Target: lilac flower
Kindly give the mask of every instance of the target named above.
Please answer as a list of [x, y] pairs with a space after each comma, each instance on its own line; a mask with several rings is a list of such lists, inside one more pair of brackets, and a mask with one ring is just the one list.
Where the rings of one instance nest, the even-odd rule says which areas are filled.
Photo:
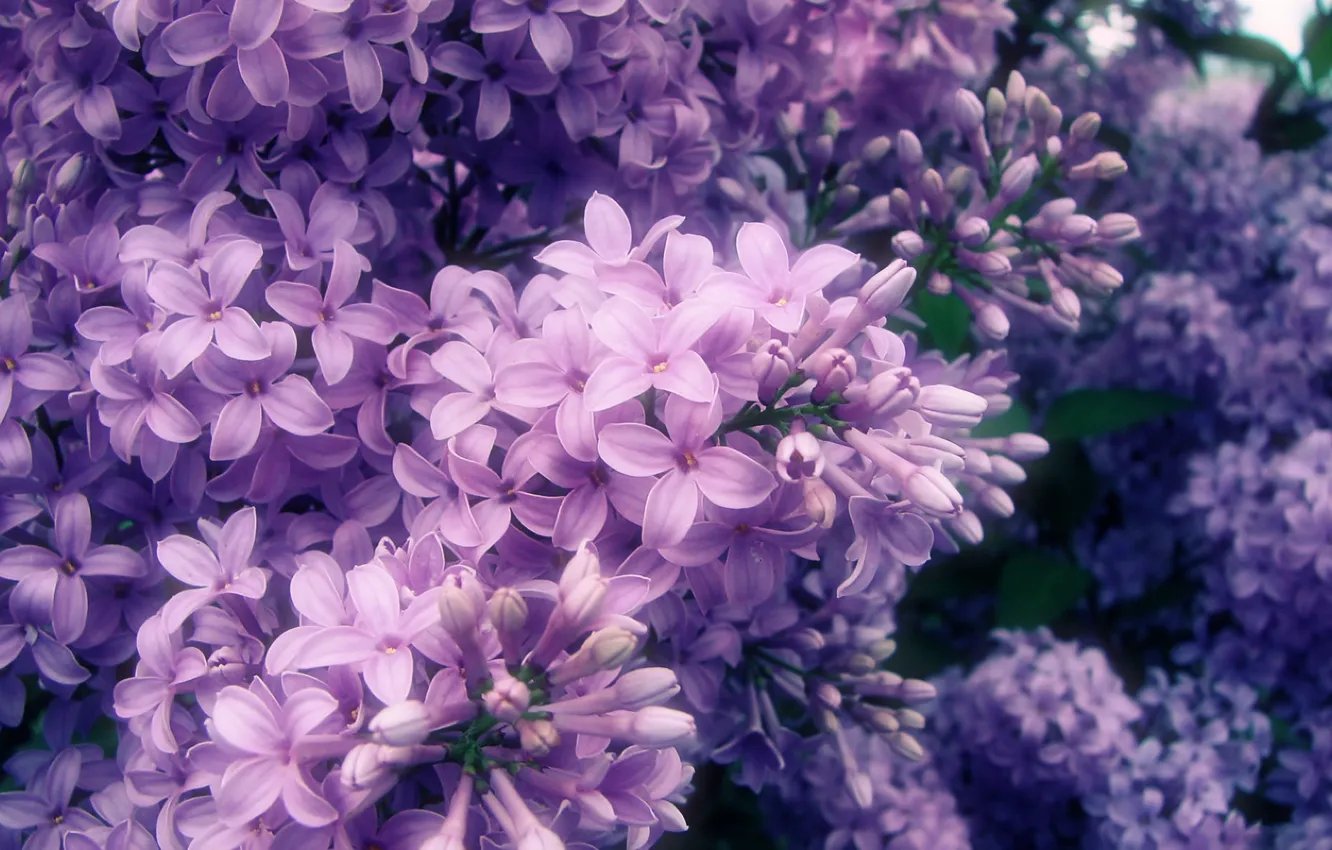
[[200, 356], [214, 339], [223, 353], [238, 360], [257, 361], [269, 357], [271, 346], [247, 311], [233, 305], [245, 283], [260, 261], [263, 252], [258, 244], [247, 240], [238, 240], [225, 245], [210, 259], [207, 290], [197, 274], [168, 259], [157, 263], [149, 277], [148, 292], [156, 303], [168, 311], [184, 317], [172, 323], [164, 330], [159, 350], [159, 362], [167, 377], [174, 377]]
[[135, 578], [144, 574], [146, 568], [141, 557], [131, 549], [117, 545], [92, 546], [92, 519], [88, 500], [82, 493], [70, 493], [54, 504], [54, 551], [38, 546], [17, 546], [0, 553], [0, 577], [19, 582], [23, 595], [44, 599], [56, 639], [65, 644], [78, 640], [86, 625], [89, 611], [89, 594], [86, 579], [105, 577]]
[[374, 12], [370, 0], [354, 0], [346, 11], [338, 15], [317, 12], [296, 31], [287, 48], [296, 57], [306, 59], [316, 59], [340, 53], [350, 100], [356, 110], [363, 113], [372, 110], [383, 96], [384, 71], [380, 53], [386, 50], [380, 45], [389, 45], [407, 40], [416, 28], [417, 16], [412, 10], [398, 8]]
[[356, 208], [353, 203], [339, 199], [329, 192], [317, 192], [310, 205], [310, 220], [308, 224], [300, 204], [289, 193], [278, 190], [268, 190], [263, 195], [272, 208], [286, 242], [285, 255], [288, 267], [297, 272], [334, 259], [337, 244], [352, 236], [356, 223]]
[[[111, 443], [118, 456], [127, 463], [134, 454], [140, 454], [145, 469], [154, 480], [161, 480], [175, 460], [176, 445], [192, 442], [201, 435], [201, 426], [193, 413], [172, 394], [178, 383], [165, 378], [158, 368], [157, 350], [164, 339], [160, 336], [144, 336], [136, 344], [132, 357], [133, 377], [117, 367], [104, 365], [100, 358], [94, 362], [90, 372], [90, 382], [99, 394], [98, 411], [103, 423], [111, 428]], [[145, 434], [142, 430], [145, 424], [152, 434]], [[163, 458], [159, 464], [149, 459], [157, 457]]]
[[120, 47], [108, 32], [89, 32], [86, 42], [73, 51], [57, 49], [54, 53], [56, 78], [40, 88], [34, 95], [33, 107], [42, 123], [50, 123], [72, 107], [79, 123], [90, 136], [101, 141], [113, 141], [121, 136], [121, 127], [114, 96], [107, 84], [108, 79], [117, 68], [120, 57]]
[[431, 64], [436, 69], [459, 79], [480, 82], [475, 123], [476, 137], [482, 141], [497, 137], [510, 123], [512, 105], [510, 92], [531, 96], [550, 93], [557, 86], [557, 80], [540, 61], [516, 58], [526, 38], [520, 30], [482, 36], [483, 54], [460, 42], [446, 42], [435, 49], [431, 56]]
[[215, 460], [231, 460], [248, 454], [257, 444], [265, 417], [282, 430], [301, 436], [312, 436], [326, 431], [333, 423], [332, 413], [305, 377], [297, 375], [283, 376], [295, 361], [296, 339], [291, 327], [283, 323], [265, 323], [260, 329], [262, 337], [272, 352], [262, 359], [247, 361], [232, 360], [214, 347], [195, 363], [195, 371], [202, 383], [214, 391], [231, 397], [219, 413], [211, 429], [210, 457]]
[[29, 582], [26, 586], [21, 583], [8, 591], [8, 612], [14, 622], [0, 625], [0, 667], [7, 667], [21, 657], [26, 649], [42, 678], [58, 687], [70, 688], [90, 679], [90, 672], [80, 665], [70, 648], [51, 634], [51, 593], [46, 582]]
[[168, 599], [162, 610], [163, 622], [168, 632], [176, 632], [191, 615], [221, 596], [232, 595], [253, 600], [262, 599], [267, 585], [267, 571], [250, 564], [257, 531], [257, 516], [254, 508], [245, 508], [233, 515], [218, 529], [208, 526], [215, 540], [209, 544], [183, 535], [173, 535], [158, 543], [156, 549], [157, 559], [168, 573], [191, 588], [177, 592]]
[[339, 240], [333, 246], [334, 258], [325, 291], [322, 297], [317, 288], [307, 284], [279, 281], [269, 285], [264, 293], [268, 303], [286, 319], [298, 326], [313, 327], [312, 342], [324, 379], [332, 384], [341, 381], [351, 368], [354, 358], [353, 337], [387, 345], [397, 334], [397, 322], [387, 309], [371, 304], [345, 304], [355, 292], [362, 270], [362, 258], [348, 242]]
[[557, 0], [535, 3], [525, 0], [479, 0], [472, 10], [471, 29], [483, 34], [502, 33], [518, 30], [526, 24], [534, 46], [551, 73], [560, 73], [574, 60], [574, 46], [569, 27], [559, 15], [581, 12], [591, 16], [600, 17], [611, 15], [624, 5], [624, 0]]
[[175, 694], [207, 673], [207, 661], [198, 647], [184, 647], [177, 633], [169, 632], [162, 617], [158, 616], [150, 619], [140, 627], [137, 638], [139, 660], [134, 677], [117, 682], [114, 690], [116, 714], [133, 722], [137, 718], [144, 718], [148, 738], [163, 752], [174, 752], [179, 746], [172, 729], [171, 715]]
[[83, 756], [76, 748], [70, 747], [59, 752], [48, 766], [32, 778], [26, 791], [0, 793], [0, 825], [18, 831], [36, 830], [24, 845], [34, 847], [53, 846], [58, 848], [70, 833], [99, 829], [101, 823], [89, 813], [70, 804], [82, 769]]
[[591, 326], [598, 339], [616, 354], [602, 360], [587, 378], [583, 401], [591, 411], [604, 410], [655, 388], [693, 402], [708, 403], [716, 394], [715, 380], [701, 356], [691, 348], [717, 320], [717, 312], [699, 301], [685, 302], [662, 317], [654, 319], [629, 299], [620, 297], [611, 299], [592, 317]]
[[624, 422], [605, 426], [598, 436], [599, 453], [610, 467], [624, 474], [640, 477], [664, 475], [654, 484], [646, 503], [643, 525], [643, 544], [655, 548], [674, 545], [682, 541], [695, 521], [701, 495], [717, 507], [736, 509], [750, 508], [762, 502], [776, 486], [771, 474], [758, 463], [735, 449], [710, 444], [721, 423], [722, 413], [718, 401], [701, 404], [690, 402], [679, 396], [667, 400], [664, 419], [667, 435], [645, 425]]
[[28, 302], [19, 295], [0, 300], [0, 419], [4, 418], [11, 408], [16, 384], [39, 393], [51, 393], [73, 389], [78, 383], [78, 377], [72, 364], [52, 354], [28, 351], [33, 331], [33, 323]]

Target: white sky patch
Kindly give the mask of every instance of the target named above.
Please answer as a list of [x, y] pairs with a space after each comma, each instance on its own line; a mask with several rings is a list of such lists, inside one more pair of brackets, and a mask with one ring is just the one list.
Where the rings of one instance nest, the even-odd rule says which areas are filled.
[[1247, 0], [1247, 13], [1244, 19], [1244, 29], [1251, 34], [1263, 36], [1273, 41], [1295, 57], [1302, 51], [1302, 32], [1304, 24], [1316, 11], [1315, 0]]

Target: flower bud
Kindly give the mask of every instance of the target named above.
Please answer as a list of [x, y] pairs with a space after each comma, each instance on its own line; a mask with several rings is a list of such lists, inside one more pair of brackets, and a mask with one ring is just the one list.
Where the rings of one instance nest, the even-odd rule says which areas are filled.
[[924, 172], [921, 178], [921, 192], [933, 216], [940, 219], [945, 217], [950, 206], [950, 200], [946, 192], [943, 179], [937, 170], [930, 168]]
[[843, 348], [833, 348], [818, 353], [810, 358], [807, 371], [817, 382], [810, 397], [817, 403], [821, 403], [834, 393], [838, 393], [849, 385], [856, 375], [857, 364], [854, 357]]
[[657, 706], [650, 706], [637, 711], [630, 724], [630, 731], [633, 742], [642, 746], [659, 748], [673, 746], [687, 741], [696, 734], [696, 726], [693, 717], [683, 711]]
[[1101, 217], [1097, 223], [1097, 235], [1101, 242], [1110, 245], [1122, 245], [1141, 237], [1138, 221], [1133, 215], [1122, 213], [1112, 213]]
[[780, 479], [790, 482], [821, 475], [824, 467], [824, 460], [818, 439], [807, 431], [798, 431], [787, 435], [780, 440], [775, 451], [776, 470]]
[[769, 340], [755, 352], [752, 362], [752, 370], [759, 387], [759, 398], [767, 400], [772, 400], [794, 371], [795, 363], [793, 355], [789, 348], [777, 340]]
[[10, 192], [24, 198], [33, 188], [36, 182], [37, 171], [33, 162], [25, 157], [19, 161], [13, 172]]
[[938, 470], [931, 467], [917, 467], [915, 471], [907, 476], [901, 483], [904, 495], [919, 507], [929, 513], [944, 516], [954, 515], [963, 506], [963, 499], [952, 483]]
[[822, 632], [810, 627], [804, 627], [790, 632], [787, 639], [797, 652], [808, 653], [815, 653], [821, 651], [826, 645], [826, 639]]
[[865, 712], [863, 716], [864, 721], [869, 728], [878, 733], [887, 735], [899, 731], [900, 725], [895, 714], [892, 710], [883, 708], [875, 708]]
[[847, 212], [857, 205], [860, 199], [861, 191], [857, 185], [840, 185], [834, 194], [829, 213], [830, 217], [835, 220], [840, 218]]
[[927, 246], [923, 238], [913, 230], [906, 230], [898, 233], [893, 237], [891, 243], [895, 254], [905, 260], [910, 261], [914, 260], [925, 252]]
[[922, 387], [918, 396], [915, 408], [926, 421], [939, 426], [965, 428], [979, 424], [987, 408], [987, 402], [983, 397], [959, 388], [944, 384], [935, 384]]
[[982, 488], [977, 496], [979, 504], [993, 514], [1002, 518], [1007, 518], [1012, 516], [1015, 510], [1014, 504], [1010, 496], [1005, 491], [998, 487], [991, 486]]
[[864, 400], [872, 415], [882, 419], [892, 419], [912, 408], [915, 404], [921, 390], [919, 382], [906, 367], [893, 367], [873, 377], [867, 384]]
[[957, 254], [959, 261], [987, 278], [997, 278], [1009, 275], [1012, 271], [1011, 262], [1007, 256], [998, 251], [975, 252], [959, 247]]
[[514, 634], [522, 631], [526, 624], [528, 609], [526, 601], [517, 590], [511, 587], [502, 587], [495, 590], [487, 604], [488, 614], [496, 630], [502, 634]]
[[1005, 311], [992, 302], [985, 302], [975, 310], [976, 327], [985, 336], [994, 340], [1002, 340], [1006, 338], [1010, 330], [1010, 322]]
[[664, 702], [679, 692], [680, 688], [676, 674], [671, 669], [658, 667], [656, 668], [642, 668], [621, 675], [614, 685], [615, 695], [624, 709], [636, 710]]
[[1036, 434], [1024, 433], [1016, 433], [1005, 438], [1003, 451], [1011, 457], [1017, 460], [1029, 461], [1043, 457], [1049, 453], [1050, 447], [1048, 441]]
[[952, 281], [948, 276], [940, 272], [933, 272], [927, 282], [926, 287], [930, 293], [939, 296], [944, 296], [952, 293]]
[[924, 156], [922, 146], [918, 137], [911, 130], [903, 129], [898, 133], [896, 146], [898, 157], [904, 171], [911, 172], [918, 171], [924, 162]]
[[724, 197], [736, 205], [744, 205], [747, 199], [746, 191], [742, 184], [730, 177], [719, 177], [717, 181], [717, 187]]
[[1108, 181], [1113, 180], [1127, 173], [1128, 167], [1122, 156], [1116, 152], [1110, 151], [1103, 151], [1089, 160], [1074, 167], [1069, 170], [1069, 177], [1073, 179], [1092, 179]]
[[1052, 293], [1051, 302], [1051, 307], [1059, 317], [1071, 322], [1075, 322], [1080, 318], [1081, 304], [1078, 294], [1064, 286]]
[[979, 129], [985, 119], [985, 108], [976, 94], [966, 89], [960, 89], [954, 94], [952, 114], [955, 124], [963, 134], [969, 134]]
[[1020, 72], [1015, 71], [1010, 74], [1007, 82], [1005, 92], [1005, 97], [1008, 102], [1014, 104], [1021, 104], [1026, 102], [1027, 96], [1027, 88], [1025, 79]]
[[442, 626], [456, 642], [462, 643], [474, 641], [478, 622], [477, 612], [471, 596], [458, 585], [450, 584], [442, 587], [438, 599]]
[[989, 223], [983, 218], [976, 216], [965, 216], [960, 218], [953, 230], [953, 234], [956, 239], [964, 244], [972, 247], [983, 244], [989, 239], [990, 233]]
[[379, 743], [395, 746], [410, 746], [422, 743], [429, 734], [431, 727], [431, 718], [424, 703], [413, 699], [388, 706], [376, 714], [369, 724], [369, 729]]
[[986, 118], [992, 128], [996, 128], [1002, 121], [1007, 111], [1007, 100], [1002, 92], [995, 88], [990, 88], [987, 92], [985, 103]]
[[801, 480], [803, 508], [810, 521], [823, 528], [830, 528], [836, 519], [837, 511], [836, 495], [828, 485], [820, 478], [805, 478]]
[[1095, 220], [1085, 215], [1077, 214], [1068, 217], [1061, 221], [1057, 229], [1058, 238], [1068, 242], [1079, 243], [1088, 240], [1095, 236], [1097, 225]]
[[899, 754], [913, 761], [922, 761], [925, 757], [925, 750], [917, 740], [908, 733], [900, 731], [888, 736], [888, 742], [891, 748]]
[[989, 477], [991, 481], [1007, 485], [1014, 485], [1019, 484], [1026, 480], [1026, 474], [1022, 467], [1008, 458], [1001, 455], [991, 456], [992, 471]]
[[595, 673], [621, 666], [632, 658], [638, 646], [637, 636], [627, 630], [615, 625], [598, 630], [587, 637], [580, 649], [549, 675], [552, 684], [561, 685]]
[[1006, 204], [1017, 200], [1025, 194], [1031, 186], [1040, 168], [1038, 160], [1034, 154], [1029, 154], [1018, 159], [1005, 169], [1001, 178], [999, 197], [1000, 202]]
[[915, 679], [908, 679], [903, 682], [900, 692], [900, 700], [911, 704], [930, 701], [937, 697], [937, 691], [934, 685], [926, 681]]
[[984, 540], [983, 526], [978, 516], [970, 510], [964, 509], [947, 521], [949, 529], [963, 542], [969, 545], [978, 545]]
[[831, 135], [821, 134], [810, 143], [808, 154], [812, 162], [826, 165], [832, 158], [835, 146], [835, 140]]
[[495, 718], [508, 723], [515, 723], [529, 707], [531, 702], [531, 692], [525, 683], [511, 676], [506, 675], [497, 678], [491, 688], [482, 695], [482, 702], [487, 712]]
[[1123, 283], [1123, 276], [1119, 271], [1109, 264], [1102, 261], [1094, 261], [1091, 265], [1087, 278], [1089, 286], [1098, 293], [1108, 294], [1119, 288]]
[[969, 166], [963, 165], [957, 165], [950, 173], [945, 183], [945, 188], [949, 194], [956, 196], [960, 195], [968, 189], [974, 181], [975, 175], [975, 170]]
[[363, 743], [352, 748], [343, 759], [341, 770], [341, 778], [344, 785], [354, 789], [366, 788], [385, 778], [392, 769], [383, 756], [388, 748], [376, 743]]
[[883, 316], [897, 309], [902, 303], [916, 279], [916, 270], [901, 260], [894, 260], [869, 279], [860, 290], [859, 299], [867, 311], [876, 317]]
[[823, 681], [818, 683], [813, 686], [810, 696], [815, 700], [830, 708], [835, 710], [841, 707], [842, 701], [842, 695], [841, 691], [829, 682]]
[[49, 187], [49, 194], [62, 203], [73, 191], [82, 177], [86, 167], [87, 159], [83, 153], [77, 153], [70, 157], [53, 173]]
[[892, 146], [892, 140], [885, 136], [877, 136], [867, 142], [861, 152], [861, 159], [872, 166], [878, 163], [890, 152]]
[[549, 719], [520, 719], [515, 725], [519, 735], [519, 742], [522, 749], [527, 753], [538, 758], [547, 755], [550, 751], [559, 746], [561, 739], [558, 731]]
[[1073, 121], [1069, 131], [1070, 140], [1077, 142], [1087, 142], [1092, 140], [1098, 135], [1102, 122], [1101, 116], [1095, 112], [1087, 112], [1080, 115]]
[[918, 209], [918, 205], [913, 201], [906, 191], [899, 187], [892, 190], [889, 194], [889, 211], [892, 219], [902, 227], [913, 227]]

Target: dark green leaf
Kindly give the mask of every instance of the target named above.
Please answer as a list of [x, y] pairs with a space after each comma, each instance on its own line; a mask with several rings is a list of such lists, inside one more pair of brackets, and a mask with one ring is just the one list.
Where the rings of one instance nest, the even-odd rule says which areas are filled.
[[1031, 414], [1027, 407], [1018, 401], [1014, 401], [1012, 407], [1001, 415], [985, 419], [970, 432], [973, 437], [1000, 437], [1022, 432], [1028, 432], [1032, 431]]
[[1100, 500], [1099, 480], [1080, 442], [1060, 441], [1052, 444], [1051, 452], [1045, 457], [1026, 465], [1028, 479], [1014, 491], [1013, 496], [1022, 513], [1035, 519], [1047, 539], [1062, 543], [1070, 533], [1084, 522]]
[[1049, 624], [1076, 605], [1090, 587], [1092, 577], [1082, 569], [1059, 556], [1036, 550], [1015, 553], [1003, 566], [999, 584], [999, 594], [996, 613], [997, 625], [1002, 628], [1032, 628]]
[[1328, 75], [1332, 68], [1332, 22], [1320, 16], [1314, 16], [1306, 27], [1304, 34], [1303, 56], [1309, 63], [1311, 81], [1316, 83]]
[[968, 334], [971, 322], [971, 312], [957, 295], [938, 296], [920, 289], [915, 295], [910, 309], [926, 323], [927, 340], [949, 357], [954, 357], [962, 353]]
[[1245, 61], [1269, 65], [1279, 69], [1290, 66], [1293, 61], [1289, 54], [1276, 44], [1268, 39], [1258, 36], [1234, 33], [1214, 33], [1198, 37], [1194, 42], [1202, 52], [1225, 56]]
[[1266, 155], [1287, 151], [1307, 150], [1320, 142], [1329, 132], [1328, 127], [1314, 114], [1308, 111], [1278, 112], [1257, 116], [1247, 135], [1258, 143]]
[[1191, 404], [1188, 400], [1164, 393], [1133, 389], [1081, 389], [1072, 391], [1055, 400], [1046, 414], [1042, 433], [1050, 440], [1077, 439], [1104, 434], [1124, 429], [1187, 409]]

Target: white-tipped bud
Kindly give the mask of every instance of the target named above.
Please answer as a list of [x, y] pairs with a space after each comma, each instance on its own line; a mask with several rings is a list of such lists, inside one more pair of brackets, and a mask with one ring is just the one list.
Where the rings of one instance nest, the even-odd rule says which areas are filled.
[[59, 201], [63, 202], [75, 188], [86, 170], [87, 158], [83, 153], [76, 153], [65, 161], [53, 174], [49, 186], [50, 194]]
[[985, 336], [996, 341], [1005, 339], [1010, 331], [1010, 321], [1003, 309], [993, 303], [987, 302], [978, 307], [975, 312], [976, 328]]
[[659, 748], [672, 746], [683, 743], [694, 737], [696, 733], [696, 725], [693, 717], [685, 712], [659, 706], [650, 706], [637, 711], [630, 725], [630, 731], [633, 742], [643, 746]]
[[899, 257], [907, 261], [915, 260], [925, 252], [927, 246], [923, 238], [915, 230], [905, 230], [895, 235], [891, 242], [894, 253]]
[[920, 169], [924, 162], [923, 149], [919, 139], [912, 131], [904, 129], [898, 132], [896, 147], [899, 160], [904, 170], [908, 172], [914, 172]]
[[869, 140], [862, 149], [861, 159], [872, 166], [878, 163], [892, 150], [892, 140], [886, 136], [878, 136]]
[[985, 103], [986, 118], [991, 127], [995, 127], [1002, 121], [1007, 110], [1007, 100], [1002, 92], [995, 88], [991, 88], [987, 92]]
[[1080, 318], [1081, 308], [1081, 303], [1077, 293], [1065, 287], [1053, 292], [1051, 300], [1051, 307], [1059, 317], [1070, 322], [1076, 322]]
[[833, 348], [814, 354], [806, 364], [806, 370], [816, 383], [811, 395], [813, 401], [820, 403], [835, 393], [839, 393], [848, 386], [857, 374], [857, 364], [853, 354], [842, 348]]
[[441, 589], [438, 599], [438, 605], [441, 616], [441, 624], [453, 639], [461, 643], [473, 641], [478, 622], [478, 613], [471, 597], [465, 590], [457, 585], [446, 585]]
[[1061, 221], [1057, 229], [1057, 236], [1062, 240], [1072, 243], [1080, 243], [1091, 239], [1096, 236], [1097, 228], [1097, 221], [1086, 215], [1076, 214], [1068, 217]]
[[980, 544], [984, 538], [983, 526], [978, 516], [970, 510], [963, 509], [958, 515], [948, 520], [948, 526], [952, 533], [964, 543], [974, 546]]
[[959, 388], [944, 384], [936, 384], [922, 387], [918, 396], [915, 408], [927, 422], [943, 427], [953, 427], [962, 428], [973, 427], [980, 422], [987, 408], [987, 403], [984, 397]]
[[1097, 235], [1100, 241], [1109, 245], [1122, 245], [1140, 238], [1141, 233], [1137, 219], [1133, 215], [1122, 213], [1112, 213], [1101, 217], [1097, 223]]
[[902, 728], [915, 730], [924, 729], [926, 724], [925, 718], [920, 712], [907, 708], [903, 708], [896, 711], [898, 720]]
[[1005, 97], [1008, 102], [1016, 104], [1026, 103], [1027, 95], [1027, 87], [1025, 79], [1021, 73], [1017, 71], [1013, 71], [1008, 78], [1005, 91]]
[[919, 382], [906, 367], [893, 367], [874, 376], [867, 384], [864, 399], [865, 404], [876, 418], [891, 419], [904, 413], [915, 405], [921, 390]]
[[979, 129], [985, 120], [985, 108], [976, 94], [968, 90], [960, 89], [954, 94], [953, 103], [953, 118], [959, 130], [965, 134], [969, 134]]
[[558, 731], [550, 720], [544, 719], [526, 719], [518, 721], [515, 725], [519, 735], [519, 742], [522, 749], [527, 753], [538, 758], [547, 755], [550, 751], [559, 746], [561, 739]]
[[788, 639], [792, 645], [798, 652], [807, 653], [813, 653], [821, 651], [826, 645], [826, 639], [822, 632], [810, 627], [806, 627], [790, 632]]
[[1005, 438], [1003, 451], [1013, 459], [1025, 461], [1036, 460], [1048, 454], [1050, 449], [1048, 441], [1038, 435], [1029, 433], [1016, 433]]
[[982, 252], [974, 252], [967, 249], [959, 248], [957, 252], [958, 259], [964, 264], [976, 271], [986, 278], [997, 278], [1009, 275], [1012, 271], [1012, 265], [1008, 256], [998, 250]]
[[906, 732], [900, 731], [888, 736], [888, 742], [892, 749], [904, 757], [914, 761], [922, 761], [925, 757], [925, 751], [923, 747], [916, 739]]
[[506, 675], [496, 679], [492, 687], [482, 695], [482, 703], [489, 714], [503, 722], [514, 723], [527, 711], [531, 703], [531, 691], [525, 683], [511, 676]]
[[901, 305], [916, 279], [916, 270], [907, 265], [904, 260], [894, 260], [869, 279], [860, 290], [859, 299], [862, 305], [874, 316], [882, 316], [895, 310]]
[[823, 528], [830, 528], [836, 519], [837, 513], [837, 502], [835, 492], [820, 478], [806, 478], [801, 480], [802, 496], [802, 506], [810, 521]]
[[962, 506], [964, 500], [956, 488], [940, 471], [931, 467], [918, 467], [915, 471], [906, 477], [902, 484], [904, 495], [919, 507], [929, 513], [941, 516], [949, 516], [955, 514]]
[[394, 746], [410, 746], [422, 743], [431, 731], [431, 720], [429, 712], [424, 703], [414, 700], [407, 700], [387, 707], [376, 714], [369, 724], [369, 729], [379, 743]]
[[1093, 140], [1098, 134], [1102, 123], [1101, 115], [1094, 112], [1087, 112], [1078, 116], [1072, 123], [1069, 133], [1070, 139], [1076, 142], [1085, 142]]
[[614, 685], [615, 695], [624, 709], [637, 710], [664, 702], [678, 693], [680, 689], [676, 675], [671, 669], [659, 668], [643, 668], [623, 674]]
[[363, 743], [352, 748], [343, 759], [341, 769], [341, 779], [344, 785], [353, 789], [367, 788], [387, 777], [391, 770], [391, 766], [385, 758], [387, 747], [376, 743]]

